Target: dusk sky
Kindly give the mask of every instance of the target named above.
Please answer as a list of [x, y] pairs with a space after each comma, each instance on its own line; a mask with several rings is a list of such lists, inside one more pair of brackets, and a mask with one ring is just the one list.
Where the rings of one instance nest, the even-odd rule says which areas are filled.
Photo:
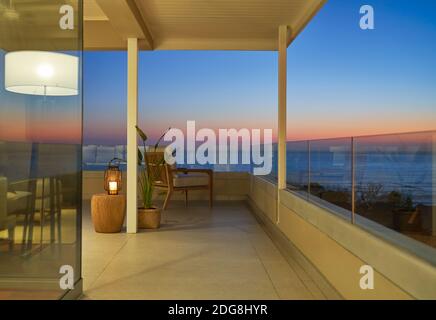
[[[435, 129], [436, 111], [436, 40], [436, 2], [431, 0], [410, 1], [402, 0], [374, 0], [365, 2], [353, 0], [330, 0], [321, 11], [288, 49], [288, 139], [293, 140]], [[154, 138], [168, 126], [184, 128], [187, 120], [196, 120], [199, 127], [224, 128], [277, 128], [277, 52], [161, 52], [141, 52], [140, 59], [140, 125]], [[121, 143], [125, 142], [126, 96], [126, 53], [100, 53], [90, 52], [85, 54], [85, 143]], [[359, 27], [359, 10], [362, 4], [372, 4], [375, 11], [375, 30], [362, 31]]]
[[[407, 0], [329, 0], [326, 5], [288, 49], [288, 139], [295, 140], [411, 131], [434, 130], [436, 118], [436, 0], [411, 1]], [[277, 52], [156, 51], [141, 52], [139, 77], [140, 125], [154, 139], [168, 127], [185, 128], [187, 120], [196, 120], [199, 128], [266, 128], [277, 129]], [[126, 144], [126, 77], [127, 58], [125, 52], [84, 52], [84, 144]], [[14, 139], [14, 132], [25, 124], [18, 121], [23, 115], [9, 106], [24, 100], [4, 91], [2, 80], [0, 80], [0, 134], [3, 140]], [[69, 120], [52, 126], [45, 124], [40, 127], [55, 128], [57, 138], [64, 141], [76, 140], [80, 114], [71, 107], [65, 114]], [[359, 10], [362, 4], [371, 4], [375, 10], [375, 30], [362, 31], [359, 27]], [[52, 100], [53, 110], [57, 100]]]

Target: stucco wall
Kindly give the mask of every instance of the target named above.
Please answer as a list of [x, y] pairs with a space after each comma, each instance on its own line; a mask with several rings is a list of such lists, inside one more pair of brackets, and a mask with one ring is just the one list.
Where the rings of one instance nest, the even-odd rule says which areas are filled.
[[[245, 200], [249, 190], [249, 173], [240, 172], [242, 173], [234, 172], [216, 172], [214, 176], [214, 196], [215, 200], [230, 200], [234, 201], [239, 200]], [[93, 194], [104, 193], [103, 181], [104, 173], [103, 171], [83, 171], [83, 200], [90, 200]], [[189, 195], [189, 200], [208, 200], [208, 191], [191, 191]], [[184, 195], [179, 192], [174, 194], [173, 199], [176, 200], [184, 200]], [[126, 193], [126, 174], [123, 177], [123, 188], [121, 193]], [[155, 196], [161, 199], [164, 197], [162, 193]]]

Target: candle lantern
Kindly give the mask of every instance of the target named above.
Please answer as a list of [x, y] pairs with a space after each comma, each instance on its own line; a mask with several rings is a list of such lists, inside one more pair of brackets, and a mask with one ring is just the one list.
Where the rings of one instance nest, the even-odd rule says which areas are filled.
[[108, 193], [110, 195], [118, 195], [120, 190], [122, 189], [122, 172], [121, 172], [119, 167], [120, 161], [119, 159], [114, 159], [109, 162], [108, 167], [105, 172], [104, 179], [104, 188]]

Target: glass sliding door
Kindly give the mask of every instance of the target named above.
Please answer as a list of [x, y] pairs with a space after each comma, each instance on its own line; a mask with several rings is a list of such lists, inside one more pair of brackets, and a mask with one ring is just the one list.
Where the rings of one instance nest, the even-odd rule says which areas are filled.
[[0, 0], [0, 299], [59, 299], [80, 288], [81, 272], [81, 201], [82, 187], [81, 183], [82, 107], [82, 0]]

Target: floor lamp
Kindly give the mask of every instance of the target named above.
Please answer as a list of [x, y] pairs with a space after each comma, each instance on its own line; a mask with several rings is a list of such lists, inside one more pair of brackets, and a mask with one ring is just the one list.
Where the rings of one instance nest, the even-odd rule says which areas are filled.
[[[79, 81], [79, 58], [72, 55], [61, 53], [41, 51], [16, 51], [5, 54], [5, 89], [10, 92], [18, 94], [40, 96], [44, 96], [44, 101], [47, 96], [73, 96], [78, 95]], [[38, 156], [38, 143], [32, 143], [31, 168], [31, 176], [37, 178]], [[45, 196], [44, 189], [45, 180], [43, 176], [42, 190], [41, 229], [41, 247], [42, 249], [43, 231], [42, 220], [43, 222]], [[28, 222], [26, 214], [26, 223], [32, 225], [29, 228], [28, 246], [32, 245], [33, 231], [34, 209]], [[60, 212], [58, 224], [60, 225]], [[24, 235], [22, 241], [28, 236]], [[36, 187], [31, 191], [36, 192]]]

